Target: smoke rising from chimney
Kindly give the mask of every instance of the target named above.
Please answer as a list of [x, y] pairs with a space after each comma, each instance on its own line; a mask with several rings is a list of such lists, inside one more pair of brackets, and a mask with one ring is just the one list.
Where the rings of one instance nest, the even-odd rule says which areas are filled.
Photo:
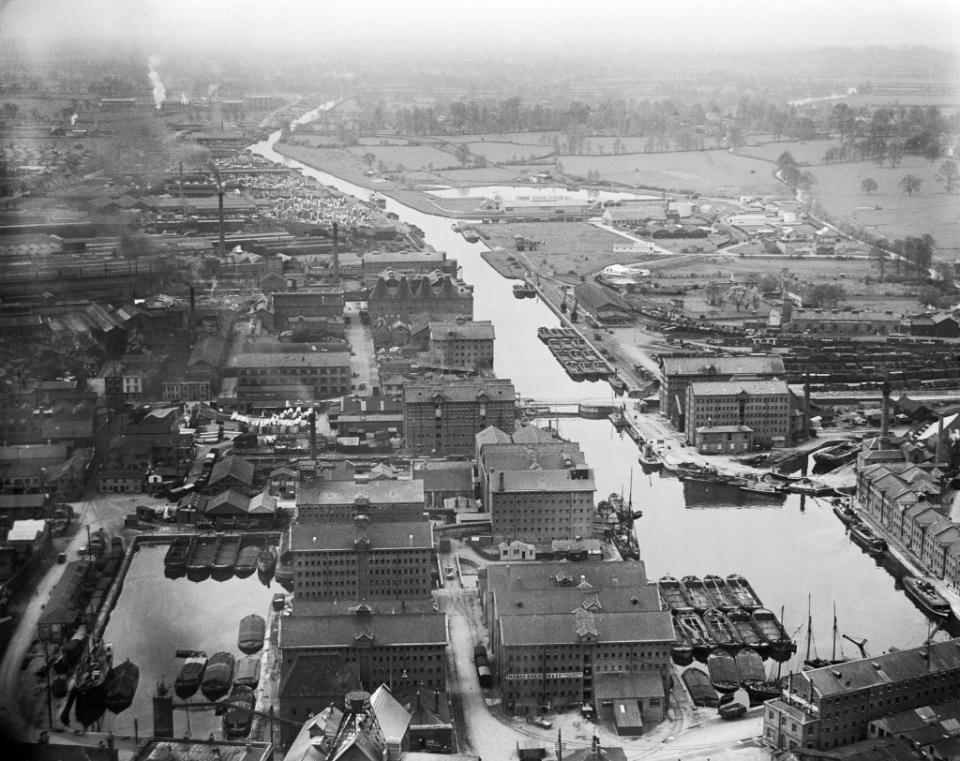
[[180, 104], [186, 106], [187, 104], [188, 106], [190, 101], [185, 92], [182, 92], [181, 95], [180, 100]]
[[156, 70], [159, 63], [159, 59], [152, 55], [149, 60], [149, 71], [148, 76], [153, 87], [152, 94], [156, 109], [160, 109], [166, 98], [166, 91]]
[[75, 126], [78, 119], [78, 115], [79, 114], [75, 113], [70, 117], [70, 120], [71, 126]]

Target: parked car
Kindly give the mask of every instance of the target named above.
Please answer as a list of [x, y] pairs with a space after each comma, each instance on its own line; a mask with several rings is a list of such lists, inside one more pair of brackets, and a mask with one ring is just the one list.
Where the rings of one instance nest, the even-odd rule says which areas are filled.
[[548, 729], [552, 728], [553, 722], [546, 718], [541, 716], [534, 719], [533, 723], [537, 726], [541, 728]]

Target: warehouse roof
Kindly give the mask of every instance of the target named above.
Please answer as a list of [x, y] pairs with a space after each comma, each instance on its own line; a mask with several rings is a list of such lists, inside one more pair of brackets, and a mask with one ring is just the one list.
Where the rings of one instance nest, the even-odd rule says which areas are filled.
[[[291, 528], [291, 551], [318, 551], [353, 549], [355, 541], [361, 534], [352, 521], [343, 523], [305, 524], [294, 524]], [[416, 522], [368, 522], [363, 532], [370, 543], [371, 550], [384, 549], [422, 549], [432, 547], [432, 534], [431, 525], [423, 520]]]
[[542, 645], [575, 643], [584, 631], [594, 636], [598, 642], [673, 642], [675, 635], [671, 614], [667, 611], [635, 611], [620, 613], [589, 613], [587, 620], [576, 612], [570, 613], [528, 616], [500, 616], [499, 621], [501, 632], [501, 641], [505, 647], [528, 645]]
[[299, 484], [298, 505], [338, 505], [355, 504], [367, 502], [374, 505], [396, 503], [424, 503], [424, 481], [418, 479], [404, 480], [385, 479], [371, 481], [361, 484], [352, 481], [306, 482]]
[[370, 642], [379, 647], [424, 644], [446, 645], [446, 614], [432, 613], [401, 613], [389, 615], [363, 615], [351, 614], [335, 616], [299, 616], [295, 614], [281, 619], [279, 641], [281, 649], [336, 649], [344, 647], [362, 646]]
[[785, 372], [782, 357], [759, 355], [721, 357], [709, 356], [661, 357], [660, 363], [665, 375], [670, 376], [681, 375], [720, 376], [772, 374], [783, 376]]

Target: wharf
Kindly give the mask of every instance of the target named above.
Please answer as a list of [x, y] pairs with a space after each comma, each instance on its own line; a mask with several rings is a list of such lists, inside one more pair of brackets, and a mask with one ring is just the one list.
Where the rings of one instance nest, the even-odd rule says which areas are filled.
[[960, 620], [960, 594], [943, 581], [932, 574], [906, 547], [900, 540], [889, 534], [885, 528], [854, 499], [855, 505], [862, 520], [887, 542], [887, 550], [910, 574], [927, 579], [941, 596], [949, 603], [952, 611], [953, 617]]

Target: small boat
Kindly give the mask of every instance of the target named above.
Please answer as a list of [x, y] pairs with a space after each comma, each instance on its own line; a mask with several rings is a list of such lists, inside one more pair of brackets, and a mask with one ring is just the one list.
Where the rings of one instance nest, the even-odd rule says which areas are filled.
[[206, 665], [201, 682], [200, 689], [204, 696], [211, 702], [215, 702], [227, 694], [232, 684], [235, 665], [234, 655], [221, 651], [214, 654], [209, 660]]
[[683, 670], [681, 677], [695, 706], [716, 707], [719, 702], [716, 692], [712, 686], [708, 675], [698, 667], [693, 667]]
[[806, 671], [847, 662], [849, 659], [842, 654], [842, 647], [840, 657], [837, 657], [837, 645], [839, 641], [839, 634], [835, 604], [833, 614], [832, 651], [830, 658], [821, 658], [816, 652], [816, 646], [814, 642], [812, 623], [811, 599], [808, 595], [808, 614], [806, 652], [802, 668]]
[[537, 292], [536, 288], [532, 283], [528, 281], [524, 281], [523, 286], [523, 294], [525, 298], [534, 298], [537, 296]]
[[770, 652], [770, 644], [763, 638], [762, 638], [752, 622], [750, 614], [743, 610], [736, 610], [727, 614], [728, 619], [745, 645], [755, 650], [764, 657]]
[[786, 632], [781, 623], [772, 611], [764, 608], [757, 608], [751, 612], [751, 618], [758, 632], [770, 646], [771, 657], [781, 662], [789, 658], [796, 649], [796, 645]]
[[462, 233], [462, 224], [458, 221], [456, 221], [451, 224], [451, 230], [456, 233]]
[[76, 630], [70, 639], [61, 646], [59, 654], [52, 664], [55, 671], [62, 674], [70, 670], [78, 661], [83, 653], [84, 645], [86, 641], [87, 633], [86, 625], [81, 624]]
[[713, 647], [713, 643], [700, 617], [692, 611], [674, 613], [675, 624], [684, 627], [693, 649], [694, 658], [704, 663]]
[[187, 566], [187, 560], [192, 552], [195, 539], [195, 535], [181, 535], [174, 538], [164, 557], [164, 564], [166, 569], [173, 571], [185, 571]]
[[705, 576], [703, 580], [705, 587], [714, 599], [715, 606], [726, 613], [739, 609], [739, 603], [733, 593], [729, 590], [723, 577], [713, 574]]
[[256, 689], [259, 683], [261, 666], [260, 657], [255, 655], [247, 655], [240, 659], [237, 664], [234, 680], [234, 684], [249, 687], [252, 689]]
[[211, 571], [216, 557], [220, 540], [220, 537], [215, 535], [202, 535], [197, 537], [193, 550], [187, 561], [187, 571]]
[[251, 614], [246, 616], [240, 621], [238, 637], [238, 647], [243, 653], [248, 654], [255, 653], [262, 649], [266, 630], [266, 624], [264, 619], [260, 616], [256, 614]]
[[762, 607], [762, 603], [745, 577], [739, 574], [731, 574], [726, 577], [726, 584], [741, 608], [747, 611], [751, 611]]
[[741, 703], [736, 701], [732, 701], [718, 707], [718, 712], [721, 718], [725, 720], [732, 720], [743, 716], [747, 711], [747, 707]]
[[241, 538], [239, 535], [223, 535], [219, 544], [215, 558], [213, 568], [219, 571], [228, 570], [232, 570], [237, 560], [240, 548]]
[[378, 208], [383, 209], [386, 207], [387, 198], [375, 191], [370, 194], [369, 202]]
[[676, 665], [681, 667], [689, 665], [693, 659], [693, 644], [689, 633], [685, 627], [674, 621], [674, 630], [675, 638], [671, 648], [671, 659]]
[[687, 598], [679, 581], [673, 577], [668, 575], [660, 578], [657, 582], [658, 590], [662, 601], [666, 608], [674, 612], [687, 612], [692, 611]]
[[248, 686], [235, 685], [231, 690], [227, 700], [227, 705], [223, 717], [223, 731], [226, 738], [231, 739], [241, 739], [248, 735], [252, 724], [255, 701], [254, 691]]
[[234, 565], [234, 571], [237, 577], [243, 578], [252, 574], [257, 569], [257, 561], [260, 550], [256, 545], [248, 544], [240, 549], [237, 559]]
[[479, 241], [480, 237], [476, 230], [471, 227], [465, 227], [462, 231], [462, 235], [465, 241], [469, 243], [475, 243]]
[[714, 603], [709, 593], [701, 580], [697, 576], [689, 575], [682, 578], [681, 583], [689, 603], [692, 608], [700, 614], [713, 607]]
[[86, 727], [99, 720], [105, 710], [106, 686], [107, 678], [112, 666], [112, 648], [110, 644], [90, 638], [77, 668], [74, 691], [75, 697], [75, 716]]
[[859, 442], [846, 440], [819, 450], [813, 454], [813, 458], [816, 465], [822, 469], [832, 469], [851, 461], [856, 458], [860, 450], [860, 446]]
[[199, 688], [202, 680], [207, 660], [206, 654], [202, 652], [197, 652], [187, 657], [174, 683], [174, 689], [177, 696], [184, 700], [193, 696]]
[[738, 671], [740, 684], [749, 692], [763, 689], [766, 680], [766, 676], [761, 656], [754, 650], [750, 648], [741, 648], [734, 656]]
[[853, 524], [859, 524], [861, 521], [860, 517], [856, 510], [849, 506], [843, 503], [835, 503], [832, 507], [832, 509], [835, 514], [845, 525], [849, 526]]
[[644, 472], [651, 472], [663, 468], [663, 462], [651, 444], [648, 441], [641, 449], [638, 459]]
[[122, 663], [110, 670], [107, 679], [105, 706], [114, 713], [118, 714], [129, 708], [133, 701], [139, 681], [140, 669], [128, 659]]
[[617, 395], [624, 393], [627, 389], [627, 385], [618, 375], [612, 374], [607, 377], [607, 381], [613, 390]]
[[731, 693], [736, 691], [740, 685], [736, 662], [733, 655], [721, 649], [714, 649], [707, 658], [707, 665], [711, 684], [715, 690], [721, 693]]
[[715, 644], [722, 648], [733, 651], [740, 649], [743, 643], [732, 624], [723, 612], [714, 607], [704, 612], [703, 617], [704, 624], [711, 638]]
[[887, 546], [886, 541], [882, 538], [876, 535], [872, 529], [864, 523], [860, 522], [861, 523], [851, 524], [849, 528], [851, 539], [865, 550], [869, 554], [875, 556], [882, 555]]
[[758, 479], [748, 479], [738, 485], [738, 488], [743, 492], [750, 494], [755, 494], [781, 498], [785, 498], [786, 494], [785, 488], [778, 484], [766, 482]]
[[262, 574], [267, 574], [273, 571], [276, 566], [277, 558], [277, 553], [275, 548], [268, 545], [258, 554], [257, 565], [258, 572]]
[[927, 579], [911, 576], [904, 576], [902, 580], [906, 594], [917, 603], [930, 615], [935, 618], [942, 619], [949, 617], [951, 613], [951, 607], [949, 603], [935, 588]]
[[799, 480], [787, 483], [783, 488], [789, 493], [793, 493], [804, 494], [810, 496], [820, 496], [829, 494], [834, 492], [834, 487], [821, 483], [808, 478], [803, 478]]
[[512, 286], [512, 291], [515, 298], [520, 299], [525, 298], [524, 290], [522, 284], [518, 283]]

